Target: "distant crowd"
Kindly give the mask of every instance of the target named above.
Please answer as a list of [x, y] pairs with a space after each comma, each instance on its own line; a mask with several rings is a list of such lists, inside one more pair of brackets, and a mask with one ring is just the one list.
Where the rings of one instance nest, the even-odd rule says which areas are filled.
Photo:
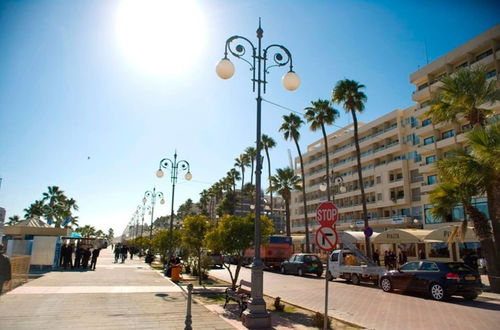
[[128, 247], [127, 245], [121, 244], [116, 244], [114, 247], [114, 262], [117, 263], [120, 259], [122, 264], [123, 263], [124, 263], [128, 256], [129, 253], [130, 255], [130, 259], [133, 260], [134, 255], [139, 255], [139, 257], [142, 257], [143, 255], [142, 251], [135, 247]]
[[101, 248], [93, 248], [91, 252], [91, 247], [76, 246], [75, 248], [75, 244], [70, 244], [64, 243], [60, 249], [59, 266], [66, 270], [66, 269], [87, 270], [95, 270], [96, 265], [99, 255]]

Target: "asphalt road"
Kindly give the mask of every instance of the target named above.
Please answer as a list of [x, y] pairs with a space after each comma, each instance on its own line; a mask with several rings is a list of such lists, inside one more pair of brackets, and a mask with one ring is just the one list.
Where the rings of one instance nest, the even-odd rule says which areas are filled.
[[[473, 302], [465, 301], [461, 298], [453, 298], [447, 302], [438, 302], [422, 295], [413, 295], [394, 293], [386, 293], [372, 284], [367, 283], [357, 286], [349, 284], [342, 280], [329, 281], [329, 315], [372, 329], [463, 329], [488, 330], [497, 328], [500, 323], [500, 295], [493, 294], [483, 295]], [[314, 275], [301, 277], [264, 271], [264, 294], [274, 297], [279, 296], [283, 301], [312, 310], [324, 312], [324, 302], [325, 280]], [[229, 272], [225, 269], [212, 269], [209, 275], [230, 282]], [[250, 281], [250, 268], [242, 268], [239, 278]]]

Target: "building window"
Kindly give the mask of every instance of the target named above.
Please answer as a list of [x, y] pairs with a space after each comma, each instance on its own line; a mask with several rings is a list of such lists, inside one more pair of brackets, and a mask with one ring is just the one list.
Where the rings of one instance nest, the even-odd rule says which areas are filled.
[[428, 87], [428, 83], [427, 82], [423, 84], [422, 84], [417, 87], [418, 92], [419, 91], [427, 87]]
[[464, 62], [461, 64], [456, 66], [455, 69], [459, 69], [464, 68], [468, 66], [468, 62]]
[[475, 60], [478, 61], [479, 61], [484, 58], [488, 57], [489, 55], [493, 54], [493, 53], [492, 49], [490, 49], [476, 56]]
[[427, 224], [440, 223], [441, 221], [439, 218], [434, 216], [431, 212], [432, 204], [426, 204], [424, 205], [424, 209], [425, 223]]
[[446, 243], [431, 243], [431, 248], [429, 252], [429, 257], [432, 258], [449, 258], [450, 256], [450, 252], [448, 248], [448, 244]]
[[454, 136], [455, 134], [454, 130], [452, 129], [453, 130], [449, 130], [442, 133], [442, 139], [446, 139]]
[[469, 122], [469, 124], [463, 125], [462, 128], [462, 132], [466, 132], [472, 129], [472, 126]]
[[428, 100], [426, 101], [425, 101], [420, 104], [421, 108], [425, 107], [430, 104], [430, 101]]
[[380, 201], [382, 200], [382, 195], [383, 194], [379, 193], [377, 195], [377, 200]]
[[437, 183], [437, 175], [431, 175], [427, 177], [427, 184], [430, 185]]
[[434, 137], [432, 136], [430, 137], [428, 137], [423, 140], [423, 144], [426, 145], [430, 145], [428, 144], [434, 143]]
[[429, 156], [425, 158], [425, 162], [427, 165], [435, 162], [436, 160], [436, 156], [434, 155], [430, 156]]
[[496, 70], [493, 70], [486, 73], [486, 79], [488, 79], [496, 76]]
[[423, 126], [421, 127], [424, 127], [432, 123], [431, 119], [430, 118], [426, 118], [428, 119], [423, 120], [421, 125]]

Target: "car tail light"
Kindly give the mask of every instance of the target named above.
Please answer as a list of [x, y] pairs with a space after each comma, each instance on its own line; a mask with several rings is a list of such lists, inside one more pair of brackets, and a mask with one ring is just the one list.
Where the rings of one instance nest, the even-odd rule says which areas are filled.
[[448, 273], [447, 273], [445, 277], [447, 278], [445, 279], [452, 280], [458, 280], [456, 281], [460, 280], [460, 276], [458, 274], [454, 273], [450, 273], [452, 272]]

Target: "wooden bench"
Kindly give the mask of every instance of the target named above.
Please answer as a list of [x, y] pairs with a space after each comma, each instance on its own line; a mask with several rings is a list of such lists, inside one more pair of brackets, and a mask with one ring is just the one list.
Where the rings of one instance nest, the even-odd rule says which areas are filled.
[[224, 305], [224, 309], [228, 302], [232, 300], [238, 303], [240, 310], [240, 317], [243, 312], [247, 307], [251, 294], [251, 282], [242, 279], [239, 283], [234, 290], [231, 288], [227, 288], [225, 292], [225, 297], [226, 301]]

